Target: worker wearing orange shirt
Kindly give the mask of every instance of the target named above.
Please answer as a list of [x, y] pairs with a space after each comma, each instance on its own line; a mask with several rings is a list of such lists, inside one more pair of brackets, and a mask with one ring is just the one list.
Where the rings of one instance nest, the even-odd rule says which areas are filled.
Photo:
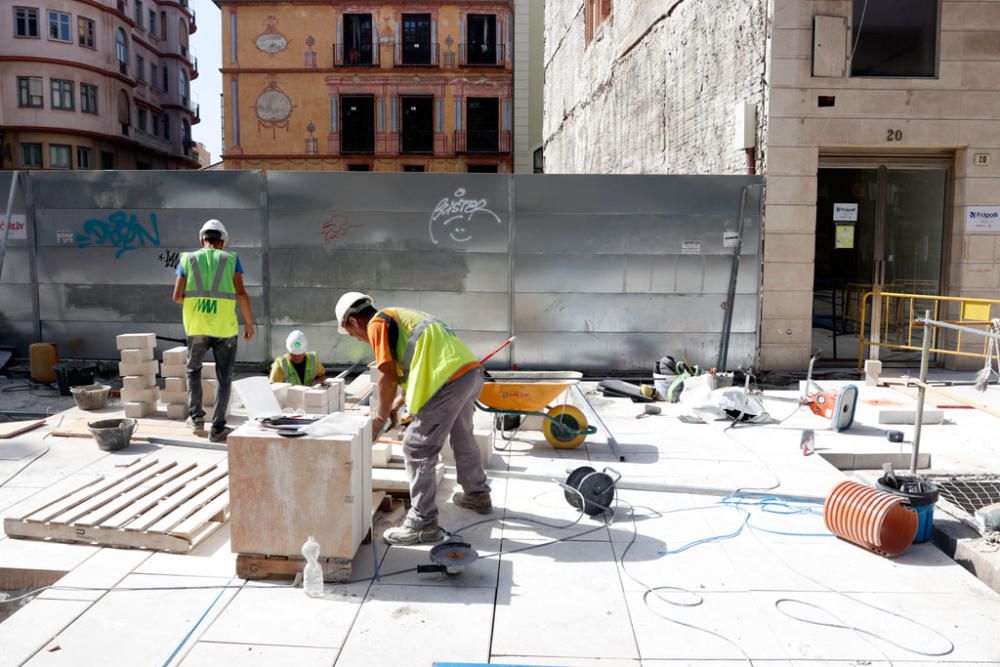
[[[457, 505], [486, 515], [492, 511], [490, 488], [473, 433], [473, 413], [483, 382], [482, 366], [449, 326], [430, 315], [410, 309], [393, 307], [376, 310], [371, 297], [360, 292], [348, 292], [339, 299], [335, 311], [340, 331], [372, 347], [380, 375], [377, 387], [377, 402], [372, 425], [374, 440], [404, 404], [414, 418], [406, 430], [403, 443], [404, 457], [410, 487], [411, 507], [402, 525], [385, 531], [384, 538], [389, 544], [403, 545], [439, 542], [446, 536], [438, 524], [436, 465], [446, 438], [450, 435], [457, 471], [457, 478], [464, 491], [456, 493], [452, 500]], [[399, 387], [404, 391], [397, 397]]]

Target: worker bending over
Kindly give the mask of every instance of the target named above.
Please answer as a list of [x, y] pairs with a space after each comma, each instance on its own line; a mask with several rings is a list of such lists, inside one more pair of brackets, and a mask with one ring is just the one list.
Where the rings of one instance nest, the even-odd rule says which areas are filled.
[[199, 234], [201, 250], [183, 254], [176, 270], [177, 275], [172, 300], [183, 305], [183, 321], [187, 339], [188, 356], [186, 373], [189, 396], [189, 415], [187, 423], [196, 432], [203, 432], [205, 413], [202, 403], [201, 375], [203, 359], [208, 350], [212, 350], [216, 365], [217, 393], [209, 439], [214, 442], [224, 442], [232, 429], [226, 427], [226, 418], [236, 357], [239, 326], [235, 310], [238, 302], [244, 319], [244, 338], [249, 342], [255, 334], [250, 303], [242, 278], [243, 269], [236, 252], [222, 250], [229, 236], [221, 222], [213, 219], [204, 223]]
[[269, 379], [271, 383], [287, 382], [293, 385], [317, 385], [323, 383], [326, 379], [326, 372], [316, 353], [309, 350], [308, 341], [304, 333], [299, 330], [293, 330], [286, 339], [287, 354], [275, 359], [270, 370]]
[[[348, 292], [339, 299], [335, 311], [340, 331], [372, 346], [379, 373], [376, 408], [372, 416], [373, 441], [404, 404], [414, 418], [404, 435], [403, 448], [412, 504], [402, 525], [385, 531], [384, 538], [387, 543], [401, 545], [438, 542], [446, 536], [438, 524], [436, 464], [446, 438], [450, 435], [459, 483], [465, 491], [454, 494], [452, 501], [457, 505], [484, 514], [492, 512], [490, 488], [473, 433], [474, 403], [478, 397], [483, 383], [482, 369], [477, 359], [447, 325], [428, 314], [405, 308], [385, 308], [377, 311], [370, 296], [357, 292]], [[403, 392], [397, 399], [397, 389], [401, 385]]]

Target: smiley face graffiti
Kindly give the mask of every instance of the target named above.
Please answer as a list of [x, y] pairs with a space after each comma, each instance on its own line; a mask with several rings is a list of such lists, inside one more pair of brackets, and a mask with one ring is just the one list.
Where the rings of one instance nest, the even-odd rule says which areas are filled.
[[439, 201], [432, 212], [429, 222], [429, 237], [436, 246], [441, 241], [450, 240], [455, 243], [463, 244], [473, 240], [475, 228], [484, 224], [502, 224], [500, 217], [488, 208], [488, 202], [484, 199], [470, 199], [465, 197], [466, 193], [465, 188], [458, 188], [452, 197], [446, 197]]

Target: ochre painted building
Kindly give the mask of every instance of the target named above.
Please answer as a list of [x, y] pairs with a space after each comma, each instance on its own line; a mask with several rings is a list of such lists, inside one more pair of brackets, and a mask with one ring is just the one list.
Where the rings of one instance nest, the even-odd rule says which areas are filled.
[[512, 171], [513, 19], [511, 3], [493, 0], [466, 0], [462, 2], [308, 2], [280, 4], [250, 0], [215, 0], [222, 10], [222, 49], [224, 144], [222, 157], [226, 169], [306, 169], [400, 171]]

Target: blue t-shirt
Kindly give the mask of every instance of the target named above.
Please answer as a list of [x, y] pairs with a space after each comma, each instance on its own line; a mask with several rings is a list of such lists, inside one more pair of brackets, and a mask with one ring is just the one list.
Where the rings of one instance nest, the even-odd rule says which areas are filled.
[[[184, 271], [184, 262], [179, 262], [176, 271], [176, 275], [180, 277], [186, 277]], [[239, 256], [237, 254], [236, 258], [235, 273], [243, 273], [243, 270]]]

